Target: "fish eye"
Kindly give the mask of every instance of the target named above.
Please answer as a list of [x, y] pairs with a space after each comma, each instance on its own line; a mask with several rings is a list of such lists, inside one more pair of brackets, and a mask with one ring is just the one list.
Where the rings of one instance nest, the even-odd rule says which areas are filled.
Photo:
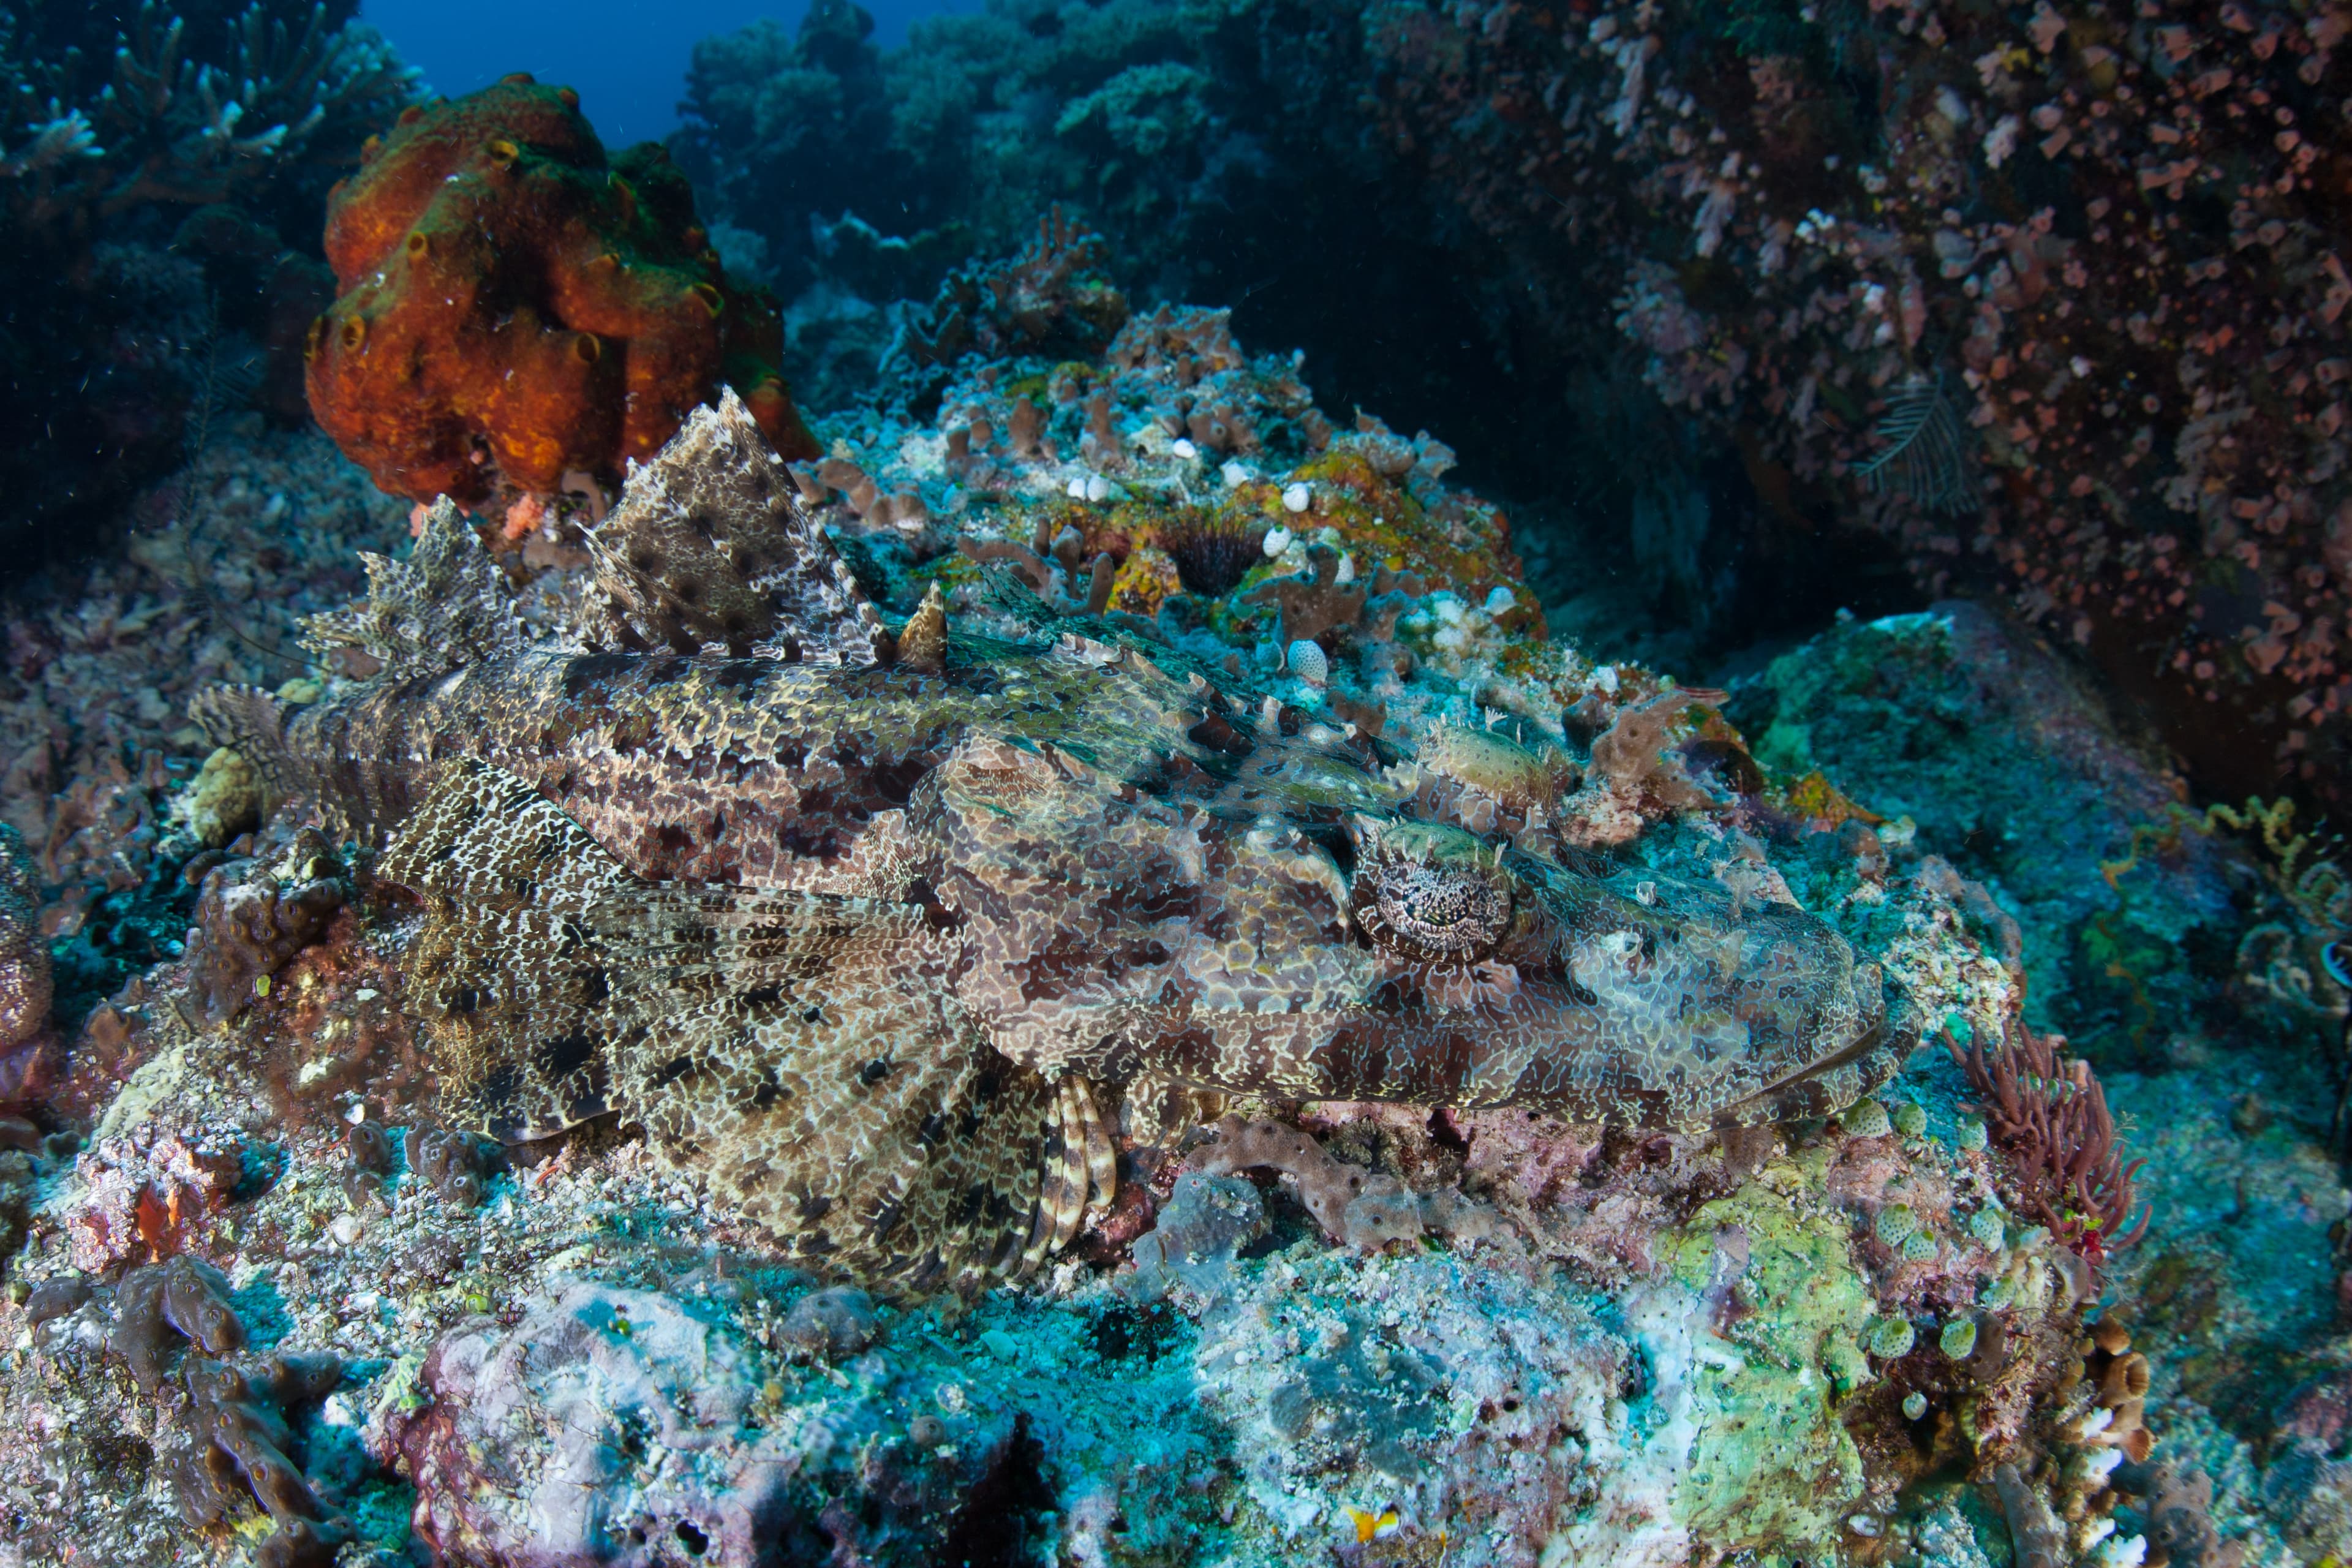
[[1351, 884], [1351, 911], [1360, 929], [1383, 947], [1420, 961], [1459, 965], [1473, 963], [1491, 953], [1510, 930], [1515, 907], [1510, 882], [1494, 853], [1473, 836], [1454, 827], [1421, 824], [1397, 824], [1380, 831], [1360, 858]]

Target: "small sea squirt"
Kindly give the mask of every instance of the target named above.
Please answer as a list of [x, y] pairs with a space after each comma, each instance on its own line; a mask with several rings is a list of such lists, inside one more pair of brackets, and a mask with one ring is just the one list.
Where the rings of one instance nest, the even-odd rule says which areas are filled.
[[[1571, 849], [1528, 825], [1499, 843], [1427, 812], [1429, 795], [1395, 782], [1396, 751], [1298, 719], [1263, 693], [1108, 619], [1069, 617], [1050, 641], [992, 642], [946, 624], [938, 600], [894, 632], [842, 565], [744, 407], [731, 397], [698, 412], [592, 542], [605, 618], [586, 651], [527, 637], [454, 508], [436, 509], [413, 562], [372, 561], [369, 604], [314, 626], [314, 641], [357, 641], [386, 673], [299, 710], [256, 691], [218, 689], [198, 700], [198, 718], [255, 763], [274, 799], [307, 798], [355, 837], [392, 840], [376, 873], [423, 900], [407, 996], [430, 1034], [447, 1116], [512, 1141], [617, 1111], [814, 1268], [913, 1289], [965, 1289], [1032, 1268], [1113, 1194], [1112, 1096], [1136, 1078], [1280, 1098], [1540, 1108], [1587, 1120], [1685, 1129], [1832, 1113], [1891, 1075], [1917, 1032], [1839, 934], [1797, 909], [1680, 883]], [[766, 626], [748, 658], [722, 641], [688, 652], [653, 551], [633, 549], [691, 508], [718, 546], [706, 559], [756, 561], [756, 575], [725, 588]]]

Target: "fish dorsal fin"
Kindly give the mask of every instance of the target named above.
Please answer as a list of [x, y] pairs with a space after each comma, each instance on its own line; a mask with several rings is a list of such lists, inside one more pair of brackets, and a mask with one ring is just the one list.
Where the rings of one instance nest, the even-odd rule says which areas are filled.
[[699, 406], [651, 463], [632, 467], [616, 510], [587, 535], [594, 563], [596, 633], [615, 647], [720, 656], [768, 656], [826, 665], [866, 666], [882, 662], [890, 641], [880, 617], [820, 526], [803, 506], [791, 474], [733, 390], [725, 390], [717, 406]]
[[320, 656], [343, 648], [354, 648], [374, 658], [384, 676], [397, 679], [442, 674], [460, 667], [526, 649], [530, 641], [500, 572], [458, 507], [445, 495], [430, 508], [411, 555], [404, 561], [365, 551], [361, 553], [370, 584], [366, 596], [341, 608], [307, 617], [301, 630], [301, 646]]

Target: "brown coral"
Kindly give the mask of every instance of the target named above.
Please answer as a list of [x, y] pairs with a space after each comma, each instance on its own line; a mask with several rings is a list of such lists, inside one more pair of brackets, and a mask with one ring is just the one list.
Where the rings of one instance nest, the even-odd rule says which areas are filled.
[[345, 893], [331, 847], [315, 831], [305, 830], [275, 871], [248, 861], [215, 869], [207, 877], [188, 952], [193, 994], [208, 1026], [233, 1018], [297, 952], [319, 940], [343, 904]]
[[733, 384], [780, 452], [795, 459], [817, 454], [775, 367], [782, 331], [771, 300], [730, 279], [695, 217], [690, 189], [656, 143], [607, 157], [569, 89], [541, 87], [519, 75], [457, 101], [412, 109], [331, 198], [325, 245], [341, 295], [312, 326], [307, 352], [309, 400], [321, 425], [384, 489], [425, 501], [443, 492], [469, 504], [488, 499], [498, 479], [523, 493], [556, 494], [571, 473], [617, 480], [624, 460], [651, 458], [692, 409]]

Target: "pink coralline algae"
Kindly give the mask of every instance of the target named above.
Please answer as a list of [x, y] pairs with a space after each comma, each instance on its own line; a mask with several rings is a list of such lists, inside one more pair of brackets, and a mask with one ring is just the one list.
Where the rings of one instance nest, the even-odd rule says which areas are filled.
[[1790, 515], [1855, 510], [1896, 539], [1931, 592], [1988, 582], [2172, 713], [2172, 740], [2208, 768], [2268, 789], [2283, 775], [2329, 795], [2352, 679], [2340, 642], [2352, 594], [2352, 320], [2345, 218], [2347, 80], [2332, 62], [2352, 27], [2352, 8], [2171, 1], [1975, 8], [1911, 0], [1854, 7], [1746, 6], [1728, 28], [1709, 24], [1696, 5], [1645, 0], [1590, 10], [1383, 8], [1372, 17], [1389, 132], [1492, 237], [1522, 246], [1549, 231], [1576, 246], [1582, 285], [1615, 298], [1614, 325], [1643, 352], [1651, 387], [1734, 439], [1765, 503]]

